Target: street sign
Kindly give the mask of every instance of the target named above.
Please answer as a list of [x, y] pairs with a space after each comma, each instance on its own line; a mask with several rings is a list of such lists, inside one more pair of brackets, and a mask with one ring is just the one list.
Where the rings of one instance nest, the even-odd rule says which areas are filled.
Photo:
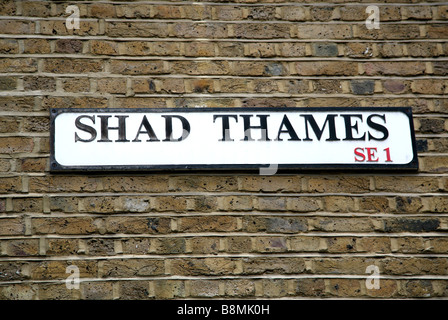
[[96, 171], [151, 170], [241, 170], [255, 169], [272, 165], [280, 169], [291, 169], [302, 170], [317, 169], [390, 170], [418, 170], [418, 164], [411, 108], [401, 107], [367, 108], [260, 108], [120, 109], [51, 109], [51, 162], [50, 167], [52, 171], [78, 171], [92, 170]]

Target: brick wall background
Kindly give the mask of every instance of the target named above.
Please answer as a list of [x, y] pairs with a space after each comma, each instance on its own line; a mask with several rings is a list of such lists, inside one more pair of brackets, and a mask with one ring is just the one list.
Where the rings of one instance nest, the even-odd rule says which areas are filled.
[[[380, 4], [380, 29], [368, 30], [365, 25], [367, 1], [291, 1], [281, 0], [195, 1], [0, 1], [0, 299], [111, 299], [356, 297], [365, 298], [448, 297], [448, 194], [448, 142], [447, 138], [448, 90], [448, 5], [435, 1], [388, 0]], [[290, 107], [341, 106], [409, 106], [413, 108], [420, 164], [419, 173], [304, 172], [263, 176], [253, 173], [232, 173], [150, 174], [54, 175], [49, 173], [49, 107], [127, 108], [132, 107], [199, 107], [285, 106]], [[80, 11], [80, 29], [66, 29], [66, 6], [76, 4]], [[80, 288], [70, 290], [66, 287], [67, 267], [75, 265], [80, 271]], [[380, 289], [369, 289], [366, 283], [369, 265], [380, 268]]]

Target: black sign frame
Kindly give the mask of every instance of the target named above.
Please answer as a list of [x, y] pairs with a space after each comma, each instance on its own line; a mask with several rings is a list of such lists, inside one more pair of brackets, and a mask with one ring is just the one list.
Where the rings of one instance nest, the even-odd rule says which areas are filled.
[[362, 172], [371, 171], [409, 171], [413, 172], [418, 171], [419, 167], [416, 141], [411, 107], [311, 107], [307, 108], [295, 107], [252, 107], [230, 108], [219, 108], [212, 107], [208, 108], [93, 108], [50, 108], [50, 171], [54, 173], [71, 172], [89, 172], [93, 173], [116, 172], [161, 172], [222, 171], [257, 171], [263, 168], [268, 168], [270, 164], [199, 164], [193, 165], [189, 164], [183, 165], [105, 165], [67, 166], [59, 164], [55, 158], [55, 121], [58, 115], [65, 113], [142, 113], [149, 112], [153, 113], [200, 112], [227, 112], [231, 111], [240, 112], [298, 112], [302, 111], [311, 112], [364, 112], [368, 111], [377, 112], [402, 112], [408, 117], [411, 134], [411, 140], [413, 152], [413, 158], [408, 164], [385, 164], [381, 163], [377, 164], [318, 164], [278, 164], [277, 168], [278, 172], [305, 171], [317, 171], [321, 170], [330, 171], [358, 171]]

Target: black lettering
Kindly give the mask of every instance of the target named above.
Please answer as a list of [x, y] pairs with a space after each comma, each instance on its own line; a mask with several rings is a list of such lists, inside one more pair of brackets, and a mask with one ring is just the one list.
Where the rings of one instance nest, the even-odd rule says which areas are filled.
[[109, 139], [109, 130], [118, 130], [118, 139], [114, 141], [117, 142], [129, 142], [129, 140], [126, 140], [126, 125], [125, 121], [128, 116], [114, 116], [119, 119], [118, 120], [118, 127], [109, 127], [108, 120], [108, 119], [112, 117], [113, 116], [108, 115], [106, 116], [98, 116], [101, 120], [101, 139], [97, 141], [100, 142], [111, 142], [113, 141]]
[[241, 141], [254, 141], [254, 140], [251, 135], [251, 130], [254, 129], [261, 129], [261, 138], [257, 140], [259, 141], [271, 141], [268, 137], [267, 118], [270, 115], [257, 115], [257, 116], [260, 120], [260, 126], [254, 126], [250, 124], [250, 119], [253, 115], [241, 115], [239, 116], [243, 118], [244, 128], [244, 135], [245, 133], [244, 139], [241, 139]]
[[[136, 136], [133, 142], [142, 142], [139, 139], [140, 134], [144, 133], [148, 134], [149, 137], [150, 138], [145, 141], [149, 142], [156, 141], [160, 141], [157, 137], [155, 133], [146, 116], [144, 116], [141, 123]], [[141, 130], [143, 126], [145, 130]]]
[[383, 133], [383, 135], [380, 139], [374, 136], [369, 132], [368, 133], [368, 141], [373, 140], [382, 141], [387, 139], [389, 135], [388, 129], [383, 125], [375, 122], [371, 119], [374, 117], [377, 117], [381, 119], [386, 123], [386, 119], [384, 113], [383, 115], [375, 114], [371, 114], [367, 119], [367, 123], [370, 128], [374, 129]]
[[[191, 128], [189, 123], [184, 117], [176, 115], [171, 115], [167, 116], [161, 116], [165, 118], [165, 129], [166, 137], [167, 138], [162, 141], [181, 141], [187, 138], [190, 133]], [[179, 138], [173, 138], [173, 132], [172, 119], [176, 118], [180, 120], [182, 124], [182, 136]]]
[[213, 121], [215, 124], [215, 120], [218, 118], [222, 118], [222, 139], [219, 139], [219, 141], [234, 141], [234, 139], [231, 139], [230, 136], [230, 126], [229, 119], [230, 117], [233, 118], [238, 122], [237, 115], [214, 115], [213, 117]]
[[81, 119], [85, 118], [90, 119], [95, 125], [95, 116], [91, 116], [83, 115], [77, 117], [75, 121], [75, 127], [85, 132], [90, 133], [91, 137], [88, 139], [81, 139], [75, 131], [75, 142], [81, 141], [82, 142], [89, 142], [93, 141], [97, 137], [97, 133], [95, 129], [95, 128], [92, 127], [82, 123]]
[[[282, 141], [281, 137], [279, 136], [283, 133], [285, 133], [289, 134], [290, 138], [287, 140], [292, 141], [300, 141], [300, 140], [294, 129], [291, 124], [287, 116], [285, 114], [282, 121], [282, 122], [279, 128], [278, 134], [276, 140], [277, 141]], [[283, 126], [285, 126], [286, 130], [282, 130]]]
[[312, 140], [309, 136], [309, 131], [308, 124], [310, 124], [319, 142], [321, 138], [327, 124], [328, 122], [329, 128], [329, 138], [325, 140], [328, 141], [337, 141], [341, 140], [336, 137], [335, 117], [338, 115], [327, 115], [326, 119], [322, 127], [322, 129], [320, 129], [313, 116], [314, 115], [300, 115], [305, 118], [306, 137], [303, 141], [312, 141]]
[[340, 115], [344, 118], [345, 124], [345, 126], [346, 138], [342, 140], [346, 141], [350, 141], [365, 140], [366, 133], [362, 137], [358, 137], [358, 138], [353, 137], [353, 130], [355, 130], [357, 134], [358, 132], [359, 134], [358, 123], [357, 121], [355, 124], [352, 124], [352, 117], [360, 118], [362, 122], [362, 115], [360, 114], [351, 114], [347, 115]]

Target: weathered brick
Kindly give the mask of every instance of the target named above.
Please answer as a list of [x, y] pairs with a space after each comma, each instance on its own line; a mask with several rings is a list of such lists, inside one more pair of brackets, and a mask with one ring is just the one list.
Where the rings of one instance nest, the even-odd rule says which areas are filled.
[[[370, 265], [377, 264], [379, 259], [374, 258], [354, 257], [333, 257], [329, 258], [325, 257], [326, 258], [316, 258], [312, 259], [312, 273], [317, 274], [327, 274], [325, 273], [341, 274], [341, 273], [350, 275], [359, 274], [365, 275], [366, 268]], [[380, 272], [382, 271], [380, 268]]]
[[126, 79], [122, 78], [107, 78], [105, 79], [99, 79], [97, 82], [97, 90], [101, 92], [102, 93], [119, 93], [123, 94], [127, 92]]
[[317, 252], [321, 251], [321, 240], [319, 237], [309, 236], [294, 236], [289, 238], [289, 242], [291, 250], [291, 251], [296, 252]]
[[313, 46], [314, 55], [317, 56], [325, 57], [338, 56], [338, 49], [337, 44], [333, 43], [314, 43]]
[[13, 39], [0, 39], [0, 53], [5, 54], [17, 54], [19, 51], [19, 44], [17, 40]]
[[331, 193], [338, 192], [342, 192], [359, 193], [369, 191], [370, 186], [370, 182], [369, 178], [363, 177], [337, 176], [333, 177], [312, 177], [307, 179], [308, 185], [308, 191], [313, 192], [326, 192]]
[[112, 4], [100, 3], [96, 4], [94, 3], [89, 6], [91, 16], [97, 18], [114, 18], [116, 15], [115, 10], [116, 6]]
[[198, 254], [217, 254], [220, 250], [220, 238], [216, 237], [193, 237], [188, 240], [188, 246], [190, 249], [191, 253]]
[[16, 15], [17, 12], [16, 7], [16, 2], [13, 0], [4, 0], [0, 9], [0, 14], [3, 15], [8, 16], [12, 16]]
[[243, 8], [242, 7], [226, 5], [222, 5], [224, 6], [216, 6], [214, 9], [216, 16], [218, 20], [226, 21], [237, 20], [242, 20], [244, 16]]
[[440, 228], [440, 223], [439, 219], [435, 218], [420, 218], [422, 219], [416, 218], [398, 218], [394, 219], [389, 219], [384, 221], [384, 231], [387, 232], [429, 232], [436, 231]]
[[373, 50], [373, 45], [370, 43], [363, 43], [349, 42], [344, 44], [344, 49], [345, 55], [351, 58], [370, 58], [376, 55], [374, 53]]
[[24, 212], [22, 213], [31, 212], [42, 212], [43, 205], [42, 200], [42, 198], [29, 197], [25, 197], [23, 198], [14, 198], [12, 201], [12, 208], [13, 212]]
[[302, 57], [306, 55], [306, 45], [305, 43], [287, 42], [283, 42], [280, 44], [280, 48], [282, 56], [289, 57]]
[[111, 41], [99, 40], [90, 40], [89, 43], [90, 52], [94, 54], [103, 55], [118, 55], [119, 53], [119, 43]]
[[23, 86], [25, 90], [30, 91], [55, 91], [56, 89], [56, 82], [55, 78], [49, 77], [41, 77], [37, 76], [37, 77], [28, 76], [23, 78]]
[[263, 279], [261, 281], [263, 296], [270, 298], [277, 298], [284, 297], [288, 295], [288, 284], [287, 280], [279, 279]]
[[185, 197], [169, 196], [160, 196], [155, 199], [155, 205], [154, 207], [156, 211], [167, 211], [182, 212], [187, 210], [187, 200]]
[[32, 279], [43, 280], [64, 280], [68, 277], [66, 271], [68, 266], [75, 265], [79, 270], [79, 274], [81, 278], [85, 277], [86, 278], [96, 277], [98, 270], [96, 261], [82, 260], [69, 261], [67, 260], [56, 260], [52, 261], [37, 261], [30, 263], [30, 271]]
[[144, 21], [136, 22], [130, 22], [108, 21], [106, 25], [107, 34], [111, 37], [168, 37], [168, 28], [169, 24], [165, 23], [143, 22]]
[[420, 38], [420, 30], [418, 25], [410, 24], [384, 24], [378, 29], [374, 29], [370, 30], [364, 25], [355, 26], [355, 34], [361, 39], [389, 40], [410, 39], [416, 39]]
[[12, 34], [33, 34], [35, 29], [35, 23], [31, 21], [8, 20], [7, 20], [1, 20], [0, 23], [0, 30], [4, 31], [3, 32], [3, 33]]
[[225, 282], [224, 287], [225, 285], [225, 294], [231, 297], [251, 297], [255, 296], [255, 284], [256, 280], [248, 279], [230, 279]]
[[83, 41], [74, 39], [60, 39], [56, 41], [55, 52], [62, 53], [74, 54], [75, 53], [81, 53], [83, 48]]
[[435, 39], [440, 38], [448, 32], [448, 28], [443, 24], [437, 25], [433, 24], [435, 25], [430, 25], [426, 26], [426, 34], [428, 38], [432, 38]]
[[171, 71], [174, 73], [192, 75], [222, 75], [229, 74], [230, 70], [229, 62], [225, 61], [173, 61], [171, 64]]
[[400, 292], [403, 296], [412, 297], [414, 297], [427, 298], [432, 296], [434, 292], [431, 281], [429, 280], [408, 280], [401, 284], [400, 287], [401, 288]]
[[330, 252], [356, 252], [357, 250], [357, 239], [356, 239], [352, 237], [341, 237], [337, 238], [331, 237], [326, 239], [327, 251]]
[[105, 221], [105, 227], [106, 233], [118, 234], [122, 233], [127, 234], [166, 234], [171, 232], [171, 222], [169, 218], [161, 218], [157, 217], [153, 218], [149, 217], [135, 217], [117, 216], [112, 217], [108, 217]]
[[282, 20], [293, 21], [306, 21], [307, 19], [307, 13], [305, 8], [304, 7], [294, 6], [287, 6], [280, 8], [281, 10], [281, 14]]
[[160, 275], [164, 273], [164, 265], [163, 260], [159, 259], [111, 259], [104, 262], [102, 266], [102, 277], [125, 277], [125, 278], [134, 276], [149, 276]]
[[102, 238], [98, 239], [90, 239], [86, 240], [85, 245], [86, 246], [88, 255], [95, 256], [108, 256], [115, 255], [114, 240], [115, 239], [107, 239]]
[[287, 203], [286, 198], [280, 197], [261, 197], [259, 198], [258, 199], [257, 208], [261, 211], [285, 211], [286, 209]]
[[184, 44], [185, 56], [192, 57], [211, 57], [215, 56], [215, 45], [214, 43], [206, 42], [188, 42]]
[[37, 60], [30, 58], [17, 58], [13, 59], [9, 58], [1, 58], [0, 61], [0, 72], [6, 73], [11, 72], [33, 73], [37, 71]]
[[46, 255], [57, 256], [62, 256], [73, 255], [77, 254], [80, 248], [79, 245], [79, 240], [77, 239], [47, 239], [46, 246]]
[[150, 12], [154, 10], [153, 6], [144, 3], [140, 4], [132, 4], [130, 3], [129, 5], [121, 6], [116, 6], [116, 14], [118, 18], [148, 18], [152, 17], [153, 14]]
[[242, 43], [232, 42], [217, 42], [216, 45], [219, 55], [219, 56], [228, 57], [240, 57], [244, 55], [244, 46]]
[[23, 121], [22, 122], [22, 132], [49, 132], [50, 125], [50, 121], [48, 117], [40, 117], [37, 116], [33, 117], [25, 117]]
[[316, 39], [337, 40], [348, 39], [352, 37], [352, 28], [350, 25], [338, 24], [325, 24], [319, 25], [319, 28], [316, 28], [316, 25], [312, 24], [302, 24], [297, 27], [297, 37], [300, 39]]
[[387, 237], [363, 237], [359, 238], [356, 238], [356, 250], [357, 252], [382, 253], [390, 253], [392, 249], [391, 248], [391, 239]]
[[424, 79], [417, 79], [412, 82], [411, 89], [413, 93], [430, 94], [444, 94], [446, 90], [448, 83], [442, 80]]
[[127, 75], [141, 75], [162, 74], [167, 72], [164, 70], [163, 61], [156, 61], [138, 60], [134, 61], [128, 60], [111, 60], [111, 72], [113, 73]]
[[210, 298], [219, 296], [219, 281], [211, 280], [198, 280], [196, 281], [191, 281], [190, 289], [191, 291], [190, 295], [193, 297], [204, 298]]
[[96, 219], [89, 217], [70, 217], [66, 218], [58, 217], [49, 217], [47, 218], [33, 218], [31, 221], [32, 232], [35, 234], [51, 234], [74, 235], [85, 235], [99, 232], [98, 223]]
[[379, 197], [363, 197], [359, 199], [359, 211], [364, 212], [389, 212], [391, 211], [389, 199], [385, 197], [377, 196]]
[[293, 197], [287, 199], [287, 203], [288, 209], [294, 212], [312, 212], [317, 211], [322, 209], [322, 203], [320, 200], [313, 197]]
[[1, 280], [4, 281], [21, 281], [29, 279], [30, 277], [25, 270], [25, 269], [29, 267], [29, 263], [25, 262], [6, 261], [2, 261], [1, 263], [0, 261], [0, 268]]
[[221, 210], [236, 211], [243, 211], [252, 210], [253, 208], [253, 199], [249, 196], [226, 196], [219, 199], [221, 205], [220, 208]]
[[51, 46], [50, 41], [49, 41], [45, 39], [41, 39], [37, 38], [38, 39], [25, 39], [23, 40], [24, 46], [24, 50], [23, 48], [24, 53], [31, 54], [41, 54], [50, 53], [51, 51]]
[[16, 240], [6, 241], [6, 253], [8, 256], [19, 257], [31, 256], [35, 256], [39, 254], [39, 240], [37, 239], [20, 239]]
[[178, 227], [178, 231], [183, 232], [227, 232], [236, 231], [239, 229], [238, 224], [238, 217], [224, 216], [201, 216], [197, 217], [183, 217], [177, 219]]
[[400, 274], [405, 273], [411, 275], [417, 275], [422, 274], [427, 272], [431, 274], [438, 275], [445, 275], [447, 272], [447, 263], [446, 259], [440, 258], [399, 258], [401, 259], [393, 258], [389, 258], [382, 262], [383, 268], [383, 272], [386, 274]]
[[63, 105], [67, 108], [88, 108], [92, 106], [95, 106], [99, 108], [103, 107], [107, 107], [108, 103], [107, 98], [101, 97], [96, 97], [82, 96], [78, 97], [74, 96], [65, 96], [61, 97], [53, 96], [44, 96], [42, 100], [42, 107], [46, 109], [51, 108], [55, 108], [59, 107]]
[[290, 34], [290, 28], [288, 25], [280, 24], [274, 24], [252, 23], [234, 24], [234, 33], [237, 38], [250, 39], [268, 39], [285, 38], [289, 38]]
[[0, 77], [0, 91], [12, 91], [16, 89], [17, 83], [16, 79], [12, 77]]
[[227, 237], [226, 242], [227, 240], [227, 248], [226, 250], [230, 252], [251, 252], [252, 250], [252, 244], [251, 237], [243, 236], [240, 236], [236, 237]]
[[314, 75], [324, 75], [340, 76], [342, 75], [349, 76], [358, 75], [358, 67], [356, 63], [343, 61], [342, 62], [330, 61], [319, 61], [315, 62], [307, 61], [302, 62], [295, 62], [295, 72], [299, 75], [307, 76]]
[[263, 253], [276, 252], [283, 252], [283, 253], [288, 251], [288, 248], [286, 240], [284, 237], [277, 237], [271, 236], [273, 237], [257, 237], [255, 240], [254, 247], [255, 251]]
[[375, 185], [376, 189], [381, 191], [398, 192], [437, 192], [439, 189], [438, 181], [430, 177], [412, 177], [412, 178], [404, 176], [398, 177], [379, 176], [375, 178]]
[[325, 280], [323, 279], [309, 279], [306, 278], [302, 279], [297, 279], [295, 283], [295, 293], [300, 296], [311, 297], [321, 297], [326, 296], [326, 291]]
[[44, 64], [43, 69], [45, 72], [56, 73], [81, 73], [100, 72], [104, 71], [104, 65], [101, 60], [83, 59], [54, 58], [49, 58], [44, 60]]
[[32, 16], [36, 17], [49, 16], [51, 15], [51, 3], [40, 2], [24, 1], [22, 3], [22, 14], [25, 16]]
[[24, 235], [25, 233], [25, 223], [23, 219], [21, 218], [10, 218], [2, 217], [0, 221], [1, 221], [0, 234], [3, 235], [11, 235], [9, 236], [18, 235]]
[[0, 178], [1, 182], [0, 183], [0, 193], [7, 193], [20, 192], [22, 188], [22, 181], [21, 177], [16, 176], [18, 177], [4, 177]]
[[287, 257], [276, 258], [270, 257], [272, 258], [244, 258], [242, 262], [243, 262], [243, 273], [251, 275], [264, 274], [268, 273], [271, 274], [295, 274], [304, 272], [305, 268], [305, 258]]
[[236, 259], [229, 258], [213, 257], [207, 258], [191, 258], [181, 259], [175, 258], [170, 261], [171, 265], [171, 274], [174, 275], [195, 276], [208, 275], [230, 275], [238, 273]]
[[432, 63], [434, 72], [434, 75], [438, 75], [443, 76], [448, 74], [448, 63], [445, 61], [436, 61]]
[[247, 49], [248, 53], [244, 55], [251, 57], [272, 57], [276, 56], [275, 45], [276, 44], [270, 43], [250, 43], [247, 45]]
[[40, 33], [44, 35], [70, 35], [93, 36], [101, 34], [100, 30], [99, 21], [82, 20], [80, 23], [80, 28], [75, 28], [71, 29], [67, 28], [66, 21], [64, 20], [41, 20], [40, 23]]
[[62, 79], [62, 87], [64, 91], [69, 92], [89, 92], [90, 90], [91, 85], [90, 84], [90, 80], [87, 78], [77, 78], [73, 79], [73, 78]]
[[148, 299], [149, 297], [149, 286], [147, 281], [137, 281], [133, 280], [135, 281], [120, 281], [119, 284], [120, 299], [127, 300], [141, 300]]
[[276, 16], [276, 12], [275, 7], [267, 6], [257, 6], [253, 7], [249, 7], [245, 16], [246, 19], [255, 20], [274, 20]]
[[440, 54], [437, 47], [437, 43], [429, 42], [416, 42], [412, 43], [408, 43], [407, 46], [407, 50], [410, 56], [413, 57], [436, 57], [440, 55]]
[[411, 83], [408, 81], [401, 80], [397, 79], [387, 79], [389, 80], [385, 80], [382, 84], [383, 88], [384, 91], [388, 93], [399, 94], [404, 93], [408, 93], [410, 90]]
[[396, 280], [390, 279], [380, 279], [379, 286], [379, 288], [371, 288], [373, 289], [366, 288], [366, 295], [370, 297], [379, 298], [389, 298], [396, 297], [398, 294], [398, 288], [399, 288]]
[[[3, 300], [33, 300], [37, 299], [37, 290], [36, 286], [28, 284], [10, 284], [7, 286], [0, 286], [0, 298]], [[45, 296], [40, 295], [41, 299], [45, 299]], [[58, 296], [62, 299], [62, 295]], [[65, 284], [64, 287], [66, 290]]]
[[113, 300], [113, 283], [109, 282], [100, 282], [96, 281], [88, 282], [89, 281], [81, 283], [81, 289], [82, 295], [85, 299], [90, 300]]
[[393, 238], [390, 240], [394, 243], [393, 248], [394, 252], [407, 253], [421, 253], [425, 251], [426, 247], [425, 243], [425, 239], [421, 237], [396, 237], [398, 238]]
[[392, 75], [401, 76], [420, 75], [425, 73], [426, 68], [424, 62], [367, 62], [363, 64], [366, 75], [370, 76], [379, 75]]
[[167, 299], [180, 298], [184, 298], [186, 294], [185, 282], [181, 280], [170, 280], [165, 279], [161, 280], [157, 280], [153, 281], [154, 295], [156, 299]]
[[2, 123], [2, 127], [0, 129], [0, 133], [2, 133], [17, 134], [20, 130], [20, 126], [21, 122], [19, 118], [15, 117], [0, 117], [0, 122]]
[[373, 219], [361, 218], [346, 218], [320, 217], [318, 218], [313, 218], [310, 224], [312, 224], [310, 230], [318, 231], [333, 232], [371, 232], [375, 230], [374, 221]]

